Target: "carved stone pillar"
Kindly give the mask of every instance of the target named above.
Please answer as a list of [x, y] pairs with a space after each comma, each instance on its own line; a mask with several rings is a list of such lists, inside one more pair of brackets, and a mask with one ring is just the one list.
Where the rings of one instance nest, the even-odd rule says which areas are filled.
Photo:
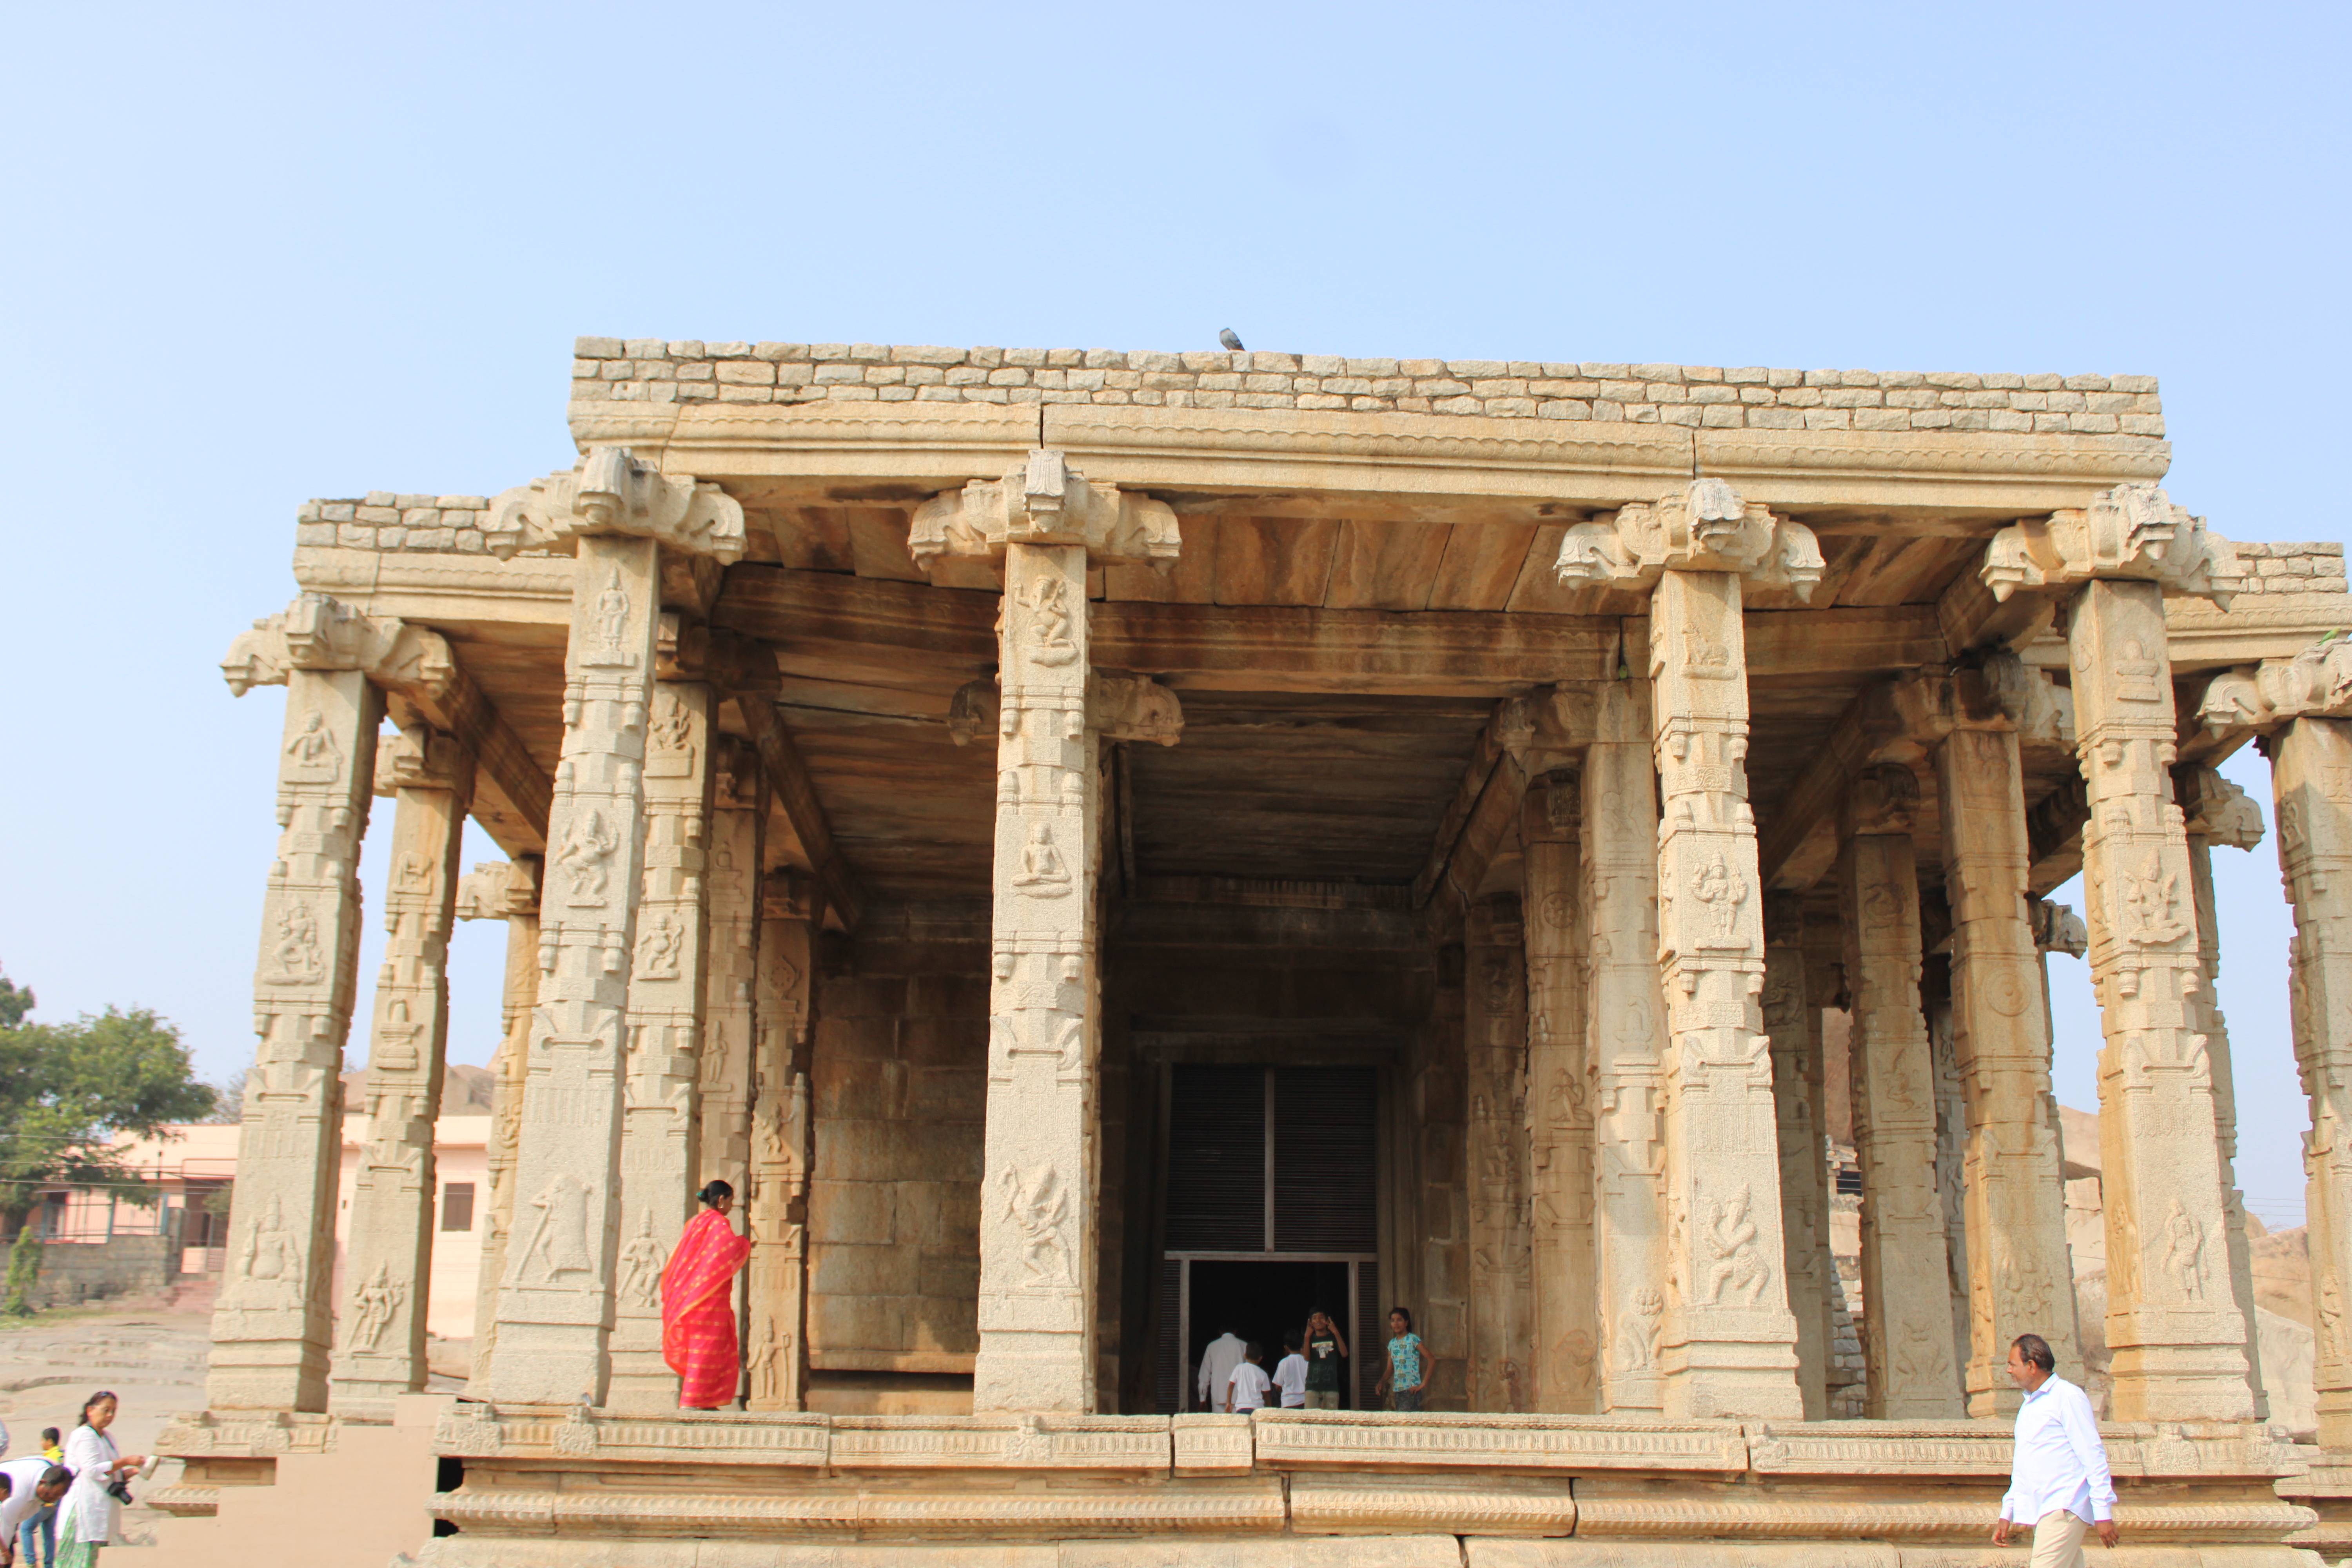
[[701, 1171], [705, 1179], [721, 1178], [744, 1193], [751, 1161], [751, 1110], [757, 1037], [755, 997], [759, 952], [758, 930], [768, 796], [755, 753], [750, 747], [721, 738], [716, 752], [715, 800], [708, 869], [709, 940], [705, 971], [699, 1101]]
[[662, 681], [656, 685], [644, 773], [645, 865], [627, 1002], [628, 1060], [620, 1162], [621, 1236], [607, 1402], [614, 1409], [649, 1412], [675, 1408], [679, 1383], [663, 1353], [659, 1279], [672, 1241], [695, 1211], [693, 1194], [704, 1179], [729, 1173], [699, 1170], [698, 1081], [701, 1076], [702, 1010], [709, 932], [706, 868], [713, 793], [714, 690], [702, 681]]
[[2027, 834], [2018, 731], [1979, 702], [1961, 705], [1959, 721], [1944, 734], [1933, 751], [1944, 841], [1946, 890], [1953, 919], [1951, 957], [1952, 1043], [1965, 1105], [1964, 1200], [1967, 1213], [1969, 1332], [1964, 1377], [1968, 1413], [1977, 1417], [2011, 1416], [2021, 1396], [2005, 1373], [2010, 1344], [2027, 1331], [2045, 1337], [2062, 1366], [2080, 1365], [2070, 1260], [2066, 1244], [2063, 1163], [2052, 1084], [2046, 986], [2029, 910]]
[[2073, 602], [2069, 640], [2081, 758], [2093, 815], [2083, 834], [2091, 958], [2106, 1043], [2101, 1054], [2103, 1187], [2109, 1260], [2106, 1334], [2113, 1356], [2113, 1411], [2116, 1420], [2249, 1419], [2255, 1414], [2245, 1319], [2231, 1298], [2219, 1106], [2199, 994], [2204, 986], [2189, 859], [2180, 808], [2170, 798], [2176, 720], [2159, 587], [2149, 582], [2090, 582]]
[[1465, 946], [1468, 981], [1465, 1058], [1470, 1100], [1468, 1121], [1471, 1343], [1468, 1409], [1520, 1413], [1531, 1409], [1528, 1348], [1534, 1343], [1530, 1231], [1528, 1205], [1526, 1112], [1528, 1031], [1525, 950], [1517, 901], [1505, 897], [1483, 900], [1470, 910]]
[[1581, 795], [1574, 773], [1553, 773], [1531, 793], [1523, 815], [1526, 890], [1524, 911], [1528, 1013], [1527, 1111], [1529, 1141], [1534, 1331], [1532, 1343], [1534, 1408], [1549, 1413], [1588, 1414], [1597, 1410], [1598, 1286], [1594, 1249], [1594, 1154], [1587, 1050], [1586, 984], [1587, 942], [1580, 858]]
[[1921, 954], [1917, 879], [1911, 834], [1919, 785], [1907, 767], [1886, 765], [1864, 771], [1849, 790], [1838, 879], [1845, 936], [1846, 973], [1853, 994], [1852, 1066], [1854, 1141], [1863, 1180], [1862, 1249], [1868, 1416], [1889, 1419], [1947, 1419], [1960, 1415], [1943, 1208], [1935, 1172], [1936, 1113], [1930, 1049], [1918, 987]]
[[339, 1076], [353, 1000], [360, 912], [357, 859], [370, 806], [383, 699], [374, 682], [445, 680], [451, 668], [446, 645], [435, 633], [362, 616], [322, 595], [306, 595], [236, 639], [222, 665], [233, 692], [278, 682], [289, 686], [277, 791], [278, 852], [267, 882], [256, 988], [257, 1058], [247, 1079], [227, 1257], [215, 1318], [207, 1399], [212, 1407], [321, 1411], [327, 1403], [341, 1100]]
[[[989, 1081], [984, 1138], [974, 1410], [1089, 1411], [1096, 1402], [1096, 1101], [1099, 1031], [1097, 871], [1102, 819], [1097, 726], [1091, 709], [1087, 577], [1090, 561], [1173, 558], [1178, 541], [1172, 511], [1162, 504], [1089, 483], [1054, 451], [1040, 450], [1000, 481], [976, 481], [919, 507], [910, 530], [910, 553], [926, 568], [943, 552], [1002, 556], [1004, 587], [999, 626], [1000, 744], [995, 832]], [[1174, 717], [1174, 698], [1146, 682], [1122, 682], [1118, 705], [1148, 703], [1154, 724]]]
[[[576, 555], [563, 710], [564, 733], [549, 824], [549, 856], [541, 920], [540, 999], [533, 1015], [518, 1156], [518, 1214], [499, 1290], [497, 1357], [486, 1393], [501, 1403], [555, 1404], [604, 1401], [623, 1226], [619, 1184], [633, 961], [660, 960], [665, 937], [641, 954], [637, 907], [646, 864], [646, 805], [662, 549], [732, 560], [742, 551], [741, 508], [714, 487], [661, 476], [618, 448], [595, 448], [574, 471], [500, 495], [485, 525], [494, 552], [505, 557], [528, 542], [572, 550]], [[674, 838], [660, 868], [666, 879], [683, 880], [689, 868]]]
[[1816, 1007], [1811, 1002], [1806, 968], [1802, 907], [1793, 895], [1768, 895], [1765, 920], [1765, 982], [1761, 1011], [1769, 1037], [1780, 1170], [1783, 1250], [1790, 1306], [1797, 1325], [1798, 1383], [1807, 1420], [1828, 1419], [1827, 1374], [1835, 1335], [1831, 1302], [1828, 1171], [1824, 1142], [1824, 1068]]
[[446, 964], [463, 831], [473, 789], [474, 758], [449, 738], [422, 726], [404, 732], [377, 753], [376, 789], [395, 798], [384, 955], [376, 990], [365, 1090], [366, 1123], [351, 1199], [341, 1351], [335, 1366], [333, 1402], [338, 1414], [364, 1420], [389, 1420], [394, 1397], [423, 1390], [436, 1189], [434, 1142], [445, 1068], [448, 1006]]
[[1647, 681], [1608, 682], [1596, 693], [1595, 738], [1587, 749], [1581, 792], [1584, 899], [1589, 970], [1586, 1022], [1594, 1131], [1594, 1246], [1601, 1323], [1600, 1408], [1606, 1413], [1655, 1412], [1664, 1409], [1659, 1350], [1666, 1289], [1664, 1157], [1664, 1016], [1656, 968], [1656, 776], [1651, 750]]
[[2315, 1375], [2320, 1444], [2334, 1453], [2352, 1447], [2352, 1323], [2346, 1304], [2352, 1297], [2352, 1032], [2346, 1021], [2352, 1018], [2352, 721], [2298, 717], [2270, 741], [2281, 868], [2296, 918], [2290, 972], [2291, 1018], [2299, 1072], [2311, 1103], [2312, 1128], [2306, 1135], [2307, 1219], [2316, 1334]]
[[492, 1063], [493, 1094], [491, 1122], [486, 1145], [487, 1201], [483, 1206], [482, 1252], [476, 1303], [474, 1350], [467, 1387], [475, 1391], [488, 1388], [495, 1349], [498, 1289], [513, 1219], [517, 1132], [520, 1123], [531, 1014], [538, 996], [539, 917], [543, 861], [539, 856], [523, 856], [511, 862], [481, 862], [458, 883], [457, 919], [504, 919], [508, 925], [508, 940], [502, 994], [502, 1036]]
[[2220, 948], [2210, 854], [2215, 843], [2249, 852], [2260, 844], [2263, 831], [2260, 809], [2243, 792], [2209, 767], [2177, 771], [2176, 794], [2184, 812], [2203, 984], [2192, 1003], [2205, 1037], [2213, 1082], [2226, 1213], [2227, 1260], [2231, 1296], [2245, 1321], [2246, 1344], [2257, 1351], [2249, 1360], [2249, 1379], [2259, 1419], [2268, 1419], [2269, 1405], [2258, 1352], [2260, 1342], [2242, 1191], [2235, 1185], [2234, 1164], [2238, 1141], [2231, 1050], [2225, 1019], [2218, 1005]]
[[1568, 530], [1556, 570], [1562, 582], [1655, 583], [1650, 624], [1653, 730], [1664, 811], [1657, 847], [1658, 958], [1667, 1012], [1665, 1128], [1669, 1290], [1661, 1339], [1664, 1411], [1675, 1417], [1799, 1417], [1794, 1323], [1787, 1301], [1770, 1065], [1759, 1000], [1765, 978], [1755, 826], [1747, 797], [1748, 709], [1743, 626], [1743, 578], [1807, 597], [1822, 567], [1811, 531], [1747, 502], [1721, 479], [1699, 479], [1657, 501]]
[[816, 921], [813, 890], [789, 872], [778, 871], [763, 879], [755, 984], [754, 1126], [748, 1211], [753, 1248], [748, 1268], [750, 1300], [745, 1339], [750, 1410], [783, 1411], [804, 1409], [807, 1380], [805, 1246], [806, 1201], [812, 1160], [808, 1054]]
[[2103, 1185], [2108, 1257], [2106, 1339], [2112, 1353], [2112, 1415], [2116, 1421], [2250, 1419], [2257, 1409], [2246, 1318], [2232, 1297], [2229, 1272], [2228, 1209], [2214, 1076], [2204, 1031], [2192, 877], [2181, 811], [2171, 796], [2177, 721], [2162, 600], [2168, 594], [2203, 596], [2224, 609], [2242, 576], [2233, 548], [2150, 484], [2126, 484], [2097, 496], [2090, 506], [2003, 530], [1990, 542], [1979, 576], [2000, 600], [2021, 589], [2073, 590], [2065, 613], [2077, 742], [2089, 813], [2083, 847], [2091, 958], [2105, 1043], [2100, 1056]]

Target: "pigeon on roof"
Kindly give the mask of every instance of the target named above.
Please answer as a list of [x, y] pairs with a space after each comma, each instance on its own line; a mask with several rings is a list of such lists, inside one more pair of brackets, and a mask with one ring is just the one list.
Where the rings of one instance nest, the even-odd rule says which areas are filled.
[[1244, 345], [1234, 330], [1228, 327], [1220, 331], [1219, 340], [1223, 348], [1232, 352], [1244, 352]]

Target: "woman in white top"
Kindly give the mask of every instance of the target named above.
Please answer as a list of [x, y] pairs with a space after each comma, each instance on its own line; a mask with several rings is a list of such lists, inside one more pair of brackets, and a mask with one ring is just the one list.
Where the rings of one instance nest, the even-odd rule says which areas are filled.
[[60, 1507], [58, 1568], [91, 1568], [116, 1530], [119, 1504], [105, 1488], [144, 1465], [144, 1456], [121, 1457], [107, 1431], [119, 1411], [115, 1394], [101, 1390], [84, 1403], [80, 1424], [66, 1441], [64, 1465], [74, 1473], [74, 1481]]

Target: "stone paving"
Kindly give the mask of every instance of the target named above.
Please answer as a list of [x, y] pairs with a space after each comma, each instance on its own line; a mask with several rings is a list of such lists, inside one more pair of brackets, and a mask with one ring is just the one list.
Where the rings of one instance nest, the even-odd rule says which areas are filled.
[[[210, 1312], [153, 1310], [49, 1311], [27, 1321], [0, 1320], [0, 1418], [9, 1430], [8, 1459], [37, 1453], [40, 1428], [49, 1425], [69, 1433], [82, 1400], [100, 1388], [116, 1393], [121, 1408], [113, 1431], [124, 1453], [151, 1452], [156, 1436], [169, 1415], [203, 1406], [203, 1375], [209, 1345]], [[149, 1544], [157, 1513], [142, 1500], [125, 1511], [125, 1545]], [[168, 1459], [154, 1476], [132, 1485], [135, 1496], [168, 1480], [180, 1466]]]

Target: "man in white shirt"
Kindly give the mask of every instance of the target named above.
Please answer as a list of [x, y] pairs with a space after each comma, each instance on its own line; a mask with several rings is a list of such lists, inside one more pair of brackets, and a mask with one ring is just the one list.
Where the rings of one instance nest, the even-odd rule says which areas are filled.
[[1234, 1367], [1229, 1381], [1224, 1408], [1228, 1413], [1244, 1413], [1263, 1407], [1271, 1382], [1262, 1366], [1263, 1349], [1255, 1341], [1245, 1344], [1245, 1360]]
[[[43, 1457], [36, 1456], [0, 1464], [0, 1475], [9, 1486], [6, 1497], [0, 1500], [0, 1564], [14, 1564], [21, 1527], [29, 1520], [37, 1520], [43, 1510], [53, 1509], [69, 1488], [72, 1474]], [[53, 1542], [48, 1554], [55, 1556]]]
[[1286, 1353], [1276, 1369], [1272, 1379], [1273, 1386], [1280, 1392], [1279, 1405], [1283, 1408], [1305, 1408], [1308, 1363], [1302, 1352], [1304, 1339], [1301, 1331], [1292, 1330], [1286, 1333], [1285, 1342]]
[[1244, 1360], [1245, 1342], [1229, 1330], [1209, 1344], [1203, 1352], [1198, 1379], [1198, 1394], [1202, 1408], [1214, 1410], [1222, 1408], [1234, 1369]]
[[1994, 1546], [2006, 1546], [2013, 1526], [2030, 1526], [2034, 1532], [2030, 1568], [2084, 1568], [2084, 1534], [2095, 1523], [2103, 1546], [2115, 1547], [2119, 1532], [2112, 1516], [2116, 1495], [2092, 1407], [2082, 1388], [2054, 1375], [2054, 1357], [2044, 1338], [2029, 1332], [2015, 1339], [2007, 1364], [2011, 1377], [2027, 1394], [2016, 1417], [2011, 1482], [1991, 1538]]

